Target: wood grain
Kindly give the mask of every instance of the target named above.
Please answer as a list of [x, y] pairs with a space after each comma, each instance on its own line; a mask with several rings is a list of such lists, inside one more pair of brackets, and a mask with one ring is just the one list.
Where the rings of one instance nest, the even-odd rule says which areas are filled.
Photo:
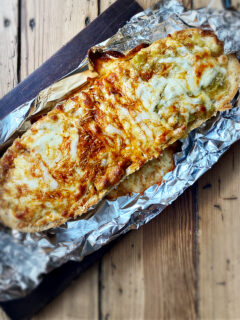
[[97, 0], [57, 0], [59, 1], [53, 0], [22, 0], [22, 7], [21, 40], [21, 80], [23, 80], [26, 76], [32, 72], [48, 58], [52, 55], [62, 46], [80, 31], [92, 20], [97, 17]]
[[138, 2], [142, 7], [142, 8], [146, 9], [151, 6], [155, 4], [157, 1], [155, 0], [138, 0]]
[[[240, 262], [239, 244], [240, 242], [240, 219], [239, 215], [240, 201], [239, 195], [240, 187], [239, 183], [240, 173], [240, 143], [238, 142], [232, 147], [214, 167], [199, 180], [198, 204], [199, 208], [199, 234], [198, 238], [199, 254], [199, 267], [198, 271], [199, 277], [198, 281], [199, 293], [198, 306], [200, 319], [239, 319], [240, 315], [239, 295], [240, 285], [240, 278], [239, 274]], [[232, 5], [239, 9], [239, 1], [232, 1]], [[200, 0], [195, 2], [195, 6], [206, 5]], [[221, 7], [220, 1], [215, 1], [215, 7]]]
[[184, 195], [155, 219], [151, 222], [137, 231], [132, 232], [109, 252], [103, 259], [101, 283], [102, 282], [101, 298], [102, 306], [102, 319], [196, 319], [195, 296], [196, 296], [195, 277], [195, 253], [194, 249], [195, 243], [195, 234], [194, 207], [191, 190], [188, 190]]
[[[205, 7], [209, 5], [212, 7], [220, 9], [224, 8], [223, 7], [222, 2], [219, 0], [194, 0], [193, 3], [193, 7], [196, 8], [200, 8]], [[240, 0], [231, 0], [231, 4], [235, 9], [240, 10]]]
[[101, 284], [100, 298], [101, 300], [101, 311], [102, 319], [138, 319], [140, 320], [144, 318], [144, 296], [145, 298], [144, 283], [143, 244], [143, 234], [142, 229], [140, 230], [131, 232], [114, 247], [110, 252], [105, 255], [102, 261]]
[[[155, 0], [136, 0], [141, 6], [144, 9], [146, 9], [151, 6], [157, 3], [159, 1]], [[101, 0], [100, 2], [100, 6], [101, 12], [102, 12], [107, 9], [110, 5], [116, 1], [117, 0]], [[189, 7], [190, 5], [190, 0], [183, 0], [179, 2], [183, 2], [186, 7]]]
[[18, 13], [17, 0], [1, 0], [0, 17], [0, 72], [0, 98], [4, 95], [10, 90], [17, 84], [17, 46], [18, 42], [17, 35], [18, 17]]
[[[21, 80], [23, 80], [27, 75], [33, 71], [82, 29], [92, 20], [97, 16], [97, 1], [93, 0], [86, 0], [82, 1], [74, 0], [41, 0], [22, 0], [21, 19]], [[97, 319], [98, 315], [98, 266], [97, 264], [80, 277], [61, 295], [34, 318], [36, 319]]]
[[59, 296], [47, 306], [37, 315], [32, 319], [37, 320], [75, 320], [73, 319], [85, 320], [89, 319], [90, 320], [98, 319], [98, 270], [97, 265], [94, 265], [85, 272], [77, 279]]
[[101, 13], [106, 10], [109, 6], [115, 2], [117, 0], [101, 0], [100, 3], [100, 8], [99, 8]]
[[198, 1], [193, 1], [193, 8], [196, 9], [205, 7], [209, 5], [209, 4], [214, 7], [217, 8], [221, 9], [222, 7], [221, 1], [217, 0], [196, 0]]
[[239, 248], [240, 238], [240, 217], [239, 213], [240, 203], [240, 187], [239, 183], [240, 179], [240, 144], [239, 142], [234, 145], [212, 169], [199, 180], [199, 220], [199, 277], [200, 301], [199, 310], [201, 319], [239, 319], [240, 315], [239, 293], [240, 287], [240, 276], [239, 272], [240, 266], [240, 252]]
[[[240, 237], [239, 199], [240, 157], [240, 143], [236, 143], [224, 156], [215, 167], [201, 178], [198, 183], [198, 202], [195, 188], [190, 189], [158, 217], [138, 231], [131, 232], [104, 257], [100, 265], [96, 264], [81, 276], [66, 290], [34, 318], [55, 320], [76, 319], [182, 319], [227, 319], [240, 318], [239, 292], [240, 288], [240, 253], [239, 249]], [[97, 16], [99, 2], [101, 13], [115, 0], [66, 0], [22, 0], [21, 15], [21, 44], [19, 72], [22, 80], [93, 19]], [[0, 95], [4, 94], [17, 83], [17, 35], [18, 15], [17, 0], [1, 0], [0, 17]], [[198, 8], [209, 4], [204, 0], [193, 0], [194, 7]], [[139, 0], [138, 2], [145, 8], [156, 2], [155, 0]], [[8, 319], [0, 309], [0, 320]], [[239, 0], [233, 0], [233, 6], [240, 7]], [[220, 0], [213, 0], [216, 7], [220, 7]], [[198, 204], [199, 222], [196, 213], [197, 203]], [[190, 1], [186, 0], [185, 4], [190, 5]]]
[[189, 189], [172, 205], [168, 208], [154, 221], [154, 220], [143, 228], [143, 240], [144, 280], [145, 288], [144, 319], [196, 319], [195, 299], [196, 295], [195, 252], [195, 209], [193, 195], [193, 189]]

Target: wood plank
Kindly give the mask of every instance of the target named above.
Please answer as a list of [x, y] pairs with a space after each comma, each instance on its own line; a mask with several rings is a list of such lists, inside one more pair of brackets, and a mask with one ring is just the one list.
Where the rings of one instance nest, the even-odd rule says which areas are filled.
[[102, 307], [102, 319], [196, 319], [195, 300], [196, 291], [195, 284], [195, 257], [194, 244], [195, 236], [194, 232], [195, 228], [193, 199], [191, 190], [188, 190], [184, 195], [155, 219], [151, 222], [139, 230], [130, 233], [103, 258], [101, 283], [102, 283], [101, 297]]
[[189, 189], [171, 206], [164, 211], [156, 220], [147, 225], [143, 230], [143, 248], [145, 295], [145, 303], [144, 318], [157, 319], [196, 319], [195, 299], [196, 295], [195, 278], [195, 227], [195, 209], [192, 189]]
[[[21, 80], [23, 80], [27, 75], [33, 71], [82, 29], [92, 20], [97, 16], [97, 0], [86, 0], [82, 1], [74, 0], [58, 0], [57, 5], [55, 0], [22, 0], [22, 7], [21, 36]], [[63, 294], [58, 297], [33, 319], [96, 319], [98, 315], [98, 265], [96, 264], [74, 282]]]
[[238, 0], [232, 0], [232, 6], [239, 11], [240, 11], [240, 1]]
[[[141, 7], [145, 9], [149, 7], [157, 2], [157, 0], [136, 0], [141, 6]], [[102, 12], [107, 9], [110, 5], [114, 3], [117, 0], [101, 0], [100, 2], [101, 6], [100, 4], [101, 13]]]
[[234, 319], [240, 318], [239, 292], [240, 290], [240, 276], [239, 272], [240, 266], [240, 253], [239, 249], [240, 237], [240, 217], [239, 213], [240, 203], [240, 187], [239, 183], [240, 179], [240, 144], [239, 142], [234, 145], [212, 169], [199, 180], [199, 266], [199, 276], [200, 300], [199, 305], [200, 317], [203, 319]]
[[[239, 183], [240, 173], [239, 159], [240, 161], [240, 144], [239, 142], [234, 145], [212, 169], [199, 180], [199, 192], [198, 196], [199, 216], [199, 268], [198, 272], [199, 276], [198, 282], [199, 290], [199, 319], [227, 319], [240, 318], [239, 292], [240, 288], [240, 278], [239, 274], [240, 260], [239, 248], [240, 236], [239, 232], [240, 224], [239, 209], [240, 203], [239, 194], [240, 188]], [[194, 2], [196, 7], [206, 6], [207, 1], [198, 0]], [[237, 8], [240, 8], [239, 1], [234, 0], [231, 4]], [[216, 7], [221, 7], [221, 2], [217, 0], [212, 4]]]
[[145, 281], [144, 277], [143, 244], [143, 233], [141, 229], [137, 231], [132, 231], [126, 236], [108, 253], [103, 257], [102, 262], [100, 301], [101, 301], [101, 311], [102, 319], [112, 319], [116, 320], [125, 319], [137, 319], [139, 320], [144, 319], [144, 294], [145, 296], [144, 287]]
[[37, 315], [32, 319], [37, 320], [75, 320], [73, 319], [85, 320], [89, 319], [90, 320], [98, 319], [98, 268], [97, 264], [90, 268], [85, 272], [77, 279], [59, 296], [47, 306]]
[[[17, 84], [17, 43], [18, 39], [17, 37], [18, 15], [18, 11], [17, 0], [1, 0], [0, 21], [0, 98], [4, 95], [10, 90]], [[0, 320], [4, 320], [9, 319], [0, 307]]]
[[[131, 233], [116, 246], [104, 257], [102, 263], [101, 284], [101, 313], [103, 319], [160, 319], [165, 318], [192, 319], [196, 318], [195, 299], [196, 292], [195, 283], [195, 268], [194, 235], [195, 227], [192, 191], [190, 190], [172, 206], [153, 221], [139, 230]], [[145, 9], [157, 1], [138, 1]]]
[[21, 80], [22, 80], [44, 62], [48, 58], [52, 55], [62, 46], [74, 36], [97, 16], [97, 0], [86, 0], [82, 1], [76, 0], [57, 0], [57, 4], [55, 0], [22, 0], [22, 15], [21, 38], [22, 42], [21, 47]]
[[1, 0], [0, 21], [0, 98], [4, 95], [10, 90], [17, 84], [17, 33], [18, 17], [18, 13], [17, 0]]
[[0, 308], [0, 320], [8, 320], [9, 319], [3, 310]]
[[196, 9], [206, 7], [209, 5], [212, 7], [220, 9], [222, 8], [222, 4], [221, 1], [217, 0], [210, 0], [212, 1], [206, 0], [196, 0], [194, 1], [193, 2], [193, 8]]
[[109, 6], [115, 2], [117, 0], [101, 0], [100, 3], [100, 11], [101, 13], [106, 10]]

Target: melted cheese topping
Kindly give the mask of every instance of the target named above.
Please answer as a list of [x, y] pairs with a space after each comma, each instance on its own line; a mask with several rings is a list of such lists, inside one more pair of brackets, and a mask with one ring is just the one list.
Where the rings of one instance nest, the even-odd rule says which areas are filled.
[[222, 53], [222, 45], [212, 40], [212, 35], [204, 36], [197, 30], [188, 35], [177, 33], [166, 39], [155, 42], [149, 47], [141, 50], [130, 59], [114, 59], [99, 77], [91, 81], [88, 86], [71, 97], [33, 125], [31, 129], [11, 147], [1, 162], [0, 176], [1, 180], [0, 204], [2, 210], [16, 219], [20, 230], [29, 227], [44, 228], [50, 223], [61, 222], [85, 212], [89, 207], [97, 202], [125, 177], [139, 169], [148, 161], [158, 157], [168, 145], [187, 134], [199, 119], [208, 119], [216, 110], [219, 94], [228, 88], [226, 79], [227, 59], [218, 59]]
[[[217, 75], [220, 75], [223, 79], [226, 75], [226, 69], [213, 63], [212, 59], [209, 59], [209, 49], [199, 48], [198, 44], [194, 46], [191, 51], [188, 50], [176, 41], [175, 42], [171, 41], [171, 45], [177, 46], [177, 52], [181, 54], [181, 57], [167, 57], [169, 58], [154, 57], [154, 63], [158, 65], [159, 68], [168, 70], [168, 76], [164, 78], [160, 72], [160, 74], [156, 73], [148, 82], [140, 80], [136, 91], [136, 95], [147, 109], [158, 112], [158, 115], [164, 118], [168, 117], [168, 123], [172, 126], [177, 119], [171, 115], [173, 106], [178, 108], [181, 114], [186, 118], [187, 123], [190, 117], [190, 116], [196, 112], [196, 105], [204, 105], [207, 111], [211, 111], [214, 102], [209, 99], [208, 94], [203, 90], [206, 88], [213, 82]], [[207, 58], [205, 62], [204, 61], [196, 62], [196, 57], [199, 52], [206, 54]], [[204, 64], [204, 70], [200, 77], [197, 69], [202, 67]], [[137, 56], [133, 60], [134, 64], [138, 63]], [[151, 67], [149, 63], [147, 67]]]

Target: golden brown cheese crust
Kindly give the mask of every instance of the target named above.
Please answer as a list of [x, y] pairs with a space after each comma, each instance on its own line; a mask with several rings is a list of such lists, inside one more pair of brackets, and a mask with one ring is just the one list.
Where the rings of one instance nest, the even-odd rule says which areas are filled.
[[159, 157], [165, 148], [205, 121], [217, 112], [227, 107], [237, 91], [239, 78], [239, 63], [233, 55], [224, 56], [222, 43], [211, 33], [196, 29], [189, 29], [174, 34], [164, 39], [157, 41], [148, 47], [127, 55], [97, 63], [100, 76], [90, 81], [86, 86], [39, 120], [21, 138], [16, 140], [0, 161], [0, 219], [4, 224], [22, 231], [34, 232], [57, 226], [71, 218], [79, 216], [100, 200], [122, 180], [139, 169], [148, 161]]

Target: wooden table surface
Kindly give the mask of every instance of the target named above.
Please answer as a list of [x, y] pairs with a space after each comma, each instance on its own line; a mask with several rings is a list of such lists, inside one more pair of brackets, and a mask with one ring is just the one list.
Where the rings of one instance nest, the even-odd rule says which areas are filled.
[[[240, 283], [240, 202], [239, 192], [240, 186], [240, 143], [238, 142], [222, 157], [220, 161], [191, 188], [186, 191], [177, 201], [151, 222], [137, 231], [132, 231], [97, 263], [72, 283], [70, 287], [38, 314], [33, 319], [54, 319], [58, 320], [73, 319], [189, 319], [240, 319], [240, 305], [239, 301]], [[0, 97], [6, 93], [33, 71], [64, 44], [108, 7], [115, 0], [0, 0]], [[185, 6], [197, 8], [207, 5], [207, 0], [186, 0]], [[155, 0], [140, 0], [139, 3], [145, 8], [154, 3]], [[6, 315], [0, 309], [0, 320], [7, 319]], [[236, 0], [234, 4], [239, 8], [240, 2]], [[216, 6], [220, 4], [215, 0]]]

